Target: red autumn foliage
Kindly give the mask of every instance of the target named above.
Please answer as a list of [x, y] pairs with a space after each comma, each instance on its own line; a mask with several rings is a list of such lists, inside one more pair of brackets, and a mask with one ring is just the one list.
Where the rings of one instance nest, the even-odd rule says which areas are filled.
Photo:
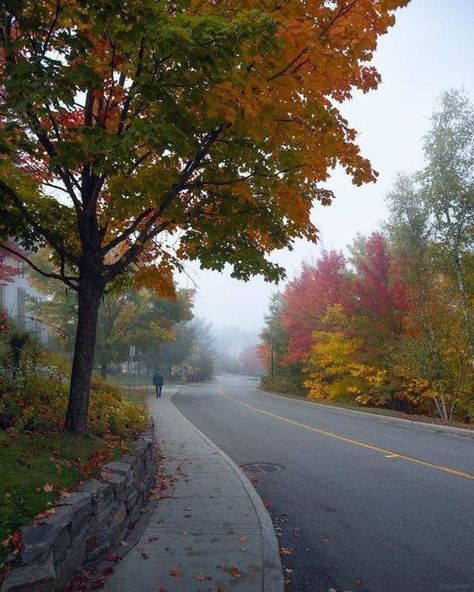
[[310, 350], [313, 332], [321, 328], [321, 320], [328, 308], [336, 304], [347, 305], [350, 294], [350, 282], [346, 268], [346, 260], [340, 252], [333, 251], [323, 253], [315, 266], [304, 264], [300, 275], [287, 285], [284, 294], [286, 305], [282, 320], [289, 337], [288, 351], [283, 361], [287, 364], [303, 362]]
[[401, 331], [401, 321], [403, 313], [407, 308], [407, 299], [406, 288], [400, 277], [398, 270], [390, 254], [385, 238], [379, 233], [374, 233], [365, 240], [363, 253], [355, 257], [356, 275], [353, 283], [354, 298], [350, 301], [349, 313], [364, 316], [370, 318], [375, 328], [381, 332], [398, 335]]

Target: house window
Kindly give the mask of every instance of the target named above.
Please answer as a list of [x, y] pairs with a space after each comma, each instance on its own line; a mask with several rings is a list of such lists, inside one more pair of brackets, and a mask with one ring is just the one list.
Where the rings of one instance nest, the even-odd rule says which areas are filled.
[[4, 311], [6, 302], [4, 301], [6, 300], [5, 295], [5, 287], [4, 285], [0, 285], [0, 311]]

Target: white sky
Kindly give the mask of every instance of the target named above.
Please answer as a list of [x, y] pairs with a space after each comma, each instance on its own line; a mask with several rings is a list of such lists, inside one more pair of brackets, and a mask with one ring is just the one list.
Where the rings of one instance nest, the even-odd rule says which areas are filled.
[[[376, 229], [387, 214], [384, 198], [398, 171], [414, 172], [423, 165], [421, 139], [428, 127], [428, 119], [441, 92], [452, 87], [464, 88], [474, 101], [474, 0], [412, 0], [407, 7], [399, 11], [396, 25], [381, 39], [375, 62], [383, 81], [377, 90], [365, 95], [360, 93], [342, 108], [352, 127], [359, 131], [359, 142], [363, 155], [369, 158], [379, 174], [378, 183], [356, 188], [341, 171], [335, 172], [329, 184], [336, 194], [336, 200], [329, 208], [315, 207], [313, 219], [320, 231], [321, 241], [318, 247], [300, 240], [292, 252], [277, 252], [273, 258], [286, 268], [288, 277], [292, 277], [298, 270], [302, 261], [313, 259], [321, 249], [344, 248], [358, 232], [366, 234]], [[230, 278], [229, 274], [199, 270], [198, 266], [188, 265], [187, 269], [197, 288], [195, 314], [212, 322], [215, 327], [234, 326], [257, 331], [261, 328], [269, 297], [277, 288], [257, 277], [247, 283]], [[181, 285], [191, 287], [192, 281], [183, 276], [179, 280]]]

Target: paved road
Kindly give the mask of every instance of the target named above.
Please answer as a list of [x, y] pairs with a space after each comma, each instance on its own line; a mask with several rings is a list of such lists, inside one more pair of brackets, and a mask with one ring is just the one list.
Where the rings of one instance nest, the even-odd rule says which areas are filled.
[[271, 504], [270, 513], [278, 524], [282, 519], [282, 545], [293, 551], [283, 557], [284, 566], [293, 572], [286, 572], [292, 582], [288, 589], [309, 592], [474, 592], [474, 440], [461, 437], [376, 421], [370, 418], [333, 409], [323, 409], [304, 402], [285, 399], [257, 391], [255, 381], [244, 377], [225, 376], [210, 384], [182, 388], [173, 402], [191, 421], [240, 465], [261, 462], [280, 464], [283, 468], [280, 472], [260, 474], [256, 486], [262, 498]]

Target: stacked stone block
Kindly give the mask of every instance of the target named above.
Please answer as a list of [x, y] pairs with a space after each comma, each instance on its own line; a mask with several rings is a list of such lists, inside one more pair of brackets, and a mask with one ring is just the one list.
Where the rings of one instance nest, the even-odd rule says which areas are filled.
[[22, 546], [19, 556], [9, 570], [1, 588], [1, 592], [54, 592], [65, 586], [80, 568], [87, 568], [126, 537], [128, 531], [138, 522], [154, 485], [156, 468], [153, 447], [153, 430], [149, 429], [135, 442], [131, 453], [117, 461], [109, 463], [102, 468], [100, 479], [94, 479], [84, 482], [76, 491], [61, 499], [55, 507], [55, 512], [39, 523], [22, 528]]

